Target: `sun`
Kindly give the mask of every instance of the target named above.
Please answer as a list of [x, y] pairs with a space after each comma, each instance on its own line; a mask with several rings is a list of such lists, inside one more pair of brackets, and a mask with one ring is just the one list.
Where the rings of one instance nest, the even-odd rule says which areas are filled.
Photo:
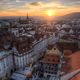
[[54, 16], [55, 15], [55, 11], [51, 10], [47, 10], [46, 12], [47, 16]]

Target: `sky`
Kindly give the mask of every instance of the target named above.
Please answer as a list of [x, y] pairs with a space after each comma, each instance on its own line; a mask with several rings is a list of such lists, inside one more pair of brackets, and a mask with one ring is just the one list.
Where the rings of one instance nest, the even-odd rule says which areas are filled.
[[0, 16], [26, 16], [27, 14], [27, 13], [31, 16], [60, 16], [74, 12], [80, 12], [80, 0], [0, 0]]

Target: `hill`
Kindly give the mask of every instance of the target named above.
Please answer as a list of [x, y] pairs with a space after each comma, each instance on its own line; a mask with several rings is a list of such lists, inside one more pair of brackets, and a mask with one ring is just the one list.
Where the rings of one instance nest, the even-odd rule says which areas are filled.
[[80, 19], [80, 12], [76, 12], [72, 13], [65, 15], [59, 18], [62, 19]]

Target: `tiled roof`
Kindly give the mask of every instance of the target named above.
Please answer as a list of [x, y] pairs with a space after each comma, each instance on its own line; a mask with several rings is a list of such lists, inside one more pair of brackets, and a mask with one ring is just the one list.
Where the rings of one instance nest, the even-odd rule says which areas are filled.
[[70, 63], [72, 67], [71, 71], [73, 71], [79, 69], [80, 69], [80, 51], [78, 51], [74, 53], [70, 56], [71, 60]]
[[72, 50], [65, 50], [63, 51], [64, 55], [64, 56], [68, 56], [72, 55]]

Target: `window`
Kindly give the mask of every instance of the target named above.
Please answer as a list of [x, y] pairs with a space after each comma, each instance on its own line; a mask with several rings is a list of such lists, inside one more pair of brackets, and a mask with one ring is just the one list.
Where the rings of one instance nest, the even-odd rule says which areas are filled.
[[55, 69], [53, 68], [52, 66], [51, 70]]
[[52, 67], [49, 67], [49, 71], [51, 68]]
[[9, 80], [13, 80], [15, 79], [11, 79]]
[[53, 49], [56, 50], [56, 48]]
[[54, 59], [51, 61], [56, 61]]
[[48, 72], [46, 71], [45, 71], [46, 73]]
[[47, 75], [47, 78], [50, 78], [50, 75]]

